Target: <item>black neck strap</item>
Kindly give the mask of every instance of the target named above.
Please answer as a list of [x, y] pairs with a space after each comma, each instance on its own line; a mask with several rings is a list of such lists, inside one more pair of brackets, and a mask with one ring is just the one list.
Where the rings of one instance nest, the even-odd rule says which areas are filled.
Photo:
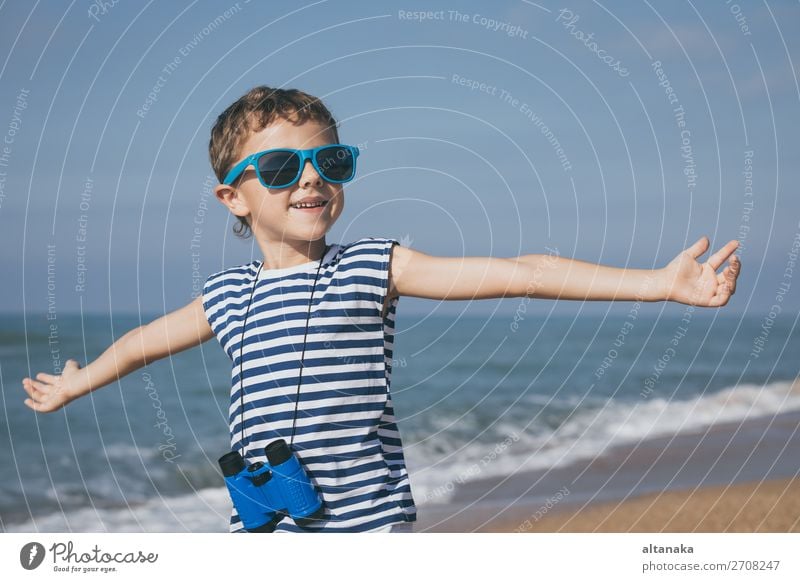
[[[244, 392], [245, 388], [243, 372], [243, 356], [244, 338], [247, 320], [251, 306], [255, 290], [259, 280], [259, 276], [263, 266], [263, 262], [261, 262], [255, 276], [248, 303], [243, 323], [243, 327], [241, 336], [239, 353], [240, 363], [240, 372], [239, 376], [240, 386], [240, 411], [241, 433], [240, 441], [242, 458], [246, 457], [245, 450], [244, 429], [245, 425], [244, 412]], [[289, 446], [293, 444], [295, 432], [301, 382], [304, 364], [304, 358], [311, 308], [313, 301], [313, 297], [320, 270], [324, 259], [331, 245], [326, 245], [318, 265], [310, 297], [306, 321], [300, 365], [300, 370], [295, 401], [295, 406], [293, 418], [292, 429]]]

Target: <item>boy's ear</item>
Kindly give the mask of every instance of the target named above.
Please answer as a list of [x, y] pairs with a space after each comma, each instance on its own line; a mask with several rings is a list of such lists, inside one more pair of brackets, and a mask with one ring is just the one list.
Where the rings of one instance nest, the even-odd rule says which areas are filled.
[[241, 217], [246, 217], [250, 212], [244, 199], [239, 193], [237, 189], [229, 185], [219, 184], [214, 189], [216, 197], [223, 204], [235, 215]]

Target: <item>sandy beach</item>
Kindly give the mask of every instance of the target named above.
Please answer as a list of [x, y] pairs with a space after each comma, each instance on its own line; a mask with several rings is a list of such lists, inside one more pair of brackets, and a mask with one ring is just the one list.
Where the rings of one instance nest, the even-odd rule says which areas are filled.
[[800, 479], [786, 479], [693, 489], [646, 495], [625, 501], [597, 504], [578, 511], [561, 511], [542, 517], [537, 521], [526, 515], [495, 522], [480, 530], [488, 532], [664, 532], [720, 533], [725, 532], [800, 532]]
[[716, 425], [700, 430], [644, 440], [632, 445], [620, 446], [592, 459], [542, 471], [521, 473], [501, 479], [483, 479], [461, 485], [447, 503], [421, 507], [416, 531], [427, 532], [798, 532], [800, 526], [800, 413], [791, 412]]

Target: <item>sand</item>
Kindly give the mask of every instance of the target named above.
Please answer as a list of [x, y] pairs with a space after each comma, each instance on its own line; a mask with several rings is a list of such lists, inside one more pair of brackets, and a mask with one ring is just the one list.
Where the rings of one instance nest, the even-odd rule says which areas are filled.
[[800, 478], [759, 482], [743, 483], [730, 486], [716, 486], [646, 495], [620, 502], [611, 502], [588, 506], [583, 509], [568, 509], [553, 511], [537, 520], [529, 513], [492, 522], [478, 531], [495, 532], [665, 532], [698, 532], [711, 533], [734, 532], [800, 532]]
[[518, 530], [543, 532], [800, 532], [800, 411], [791, 411], [651, 438], [609, 449], [599, 456], [565, 465], [466, 482], [455, 489], [450, 499], [443, 503], [419, 506], [416, 532], [512, 532]]

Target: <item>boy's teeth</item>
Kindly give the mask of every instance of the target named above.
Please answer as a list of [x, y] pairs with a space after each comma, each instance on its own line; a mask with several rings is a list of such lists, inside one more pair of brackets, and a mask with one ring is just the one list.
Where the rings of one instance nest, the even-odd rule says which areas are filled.
[[324, 205], [324, 202], [317, 202], [315, 203], [300, 203], [293, 205], [293, 207], [298, 208], [304, 208], [320, 206]]

